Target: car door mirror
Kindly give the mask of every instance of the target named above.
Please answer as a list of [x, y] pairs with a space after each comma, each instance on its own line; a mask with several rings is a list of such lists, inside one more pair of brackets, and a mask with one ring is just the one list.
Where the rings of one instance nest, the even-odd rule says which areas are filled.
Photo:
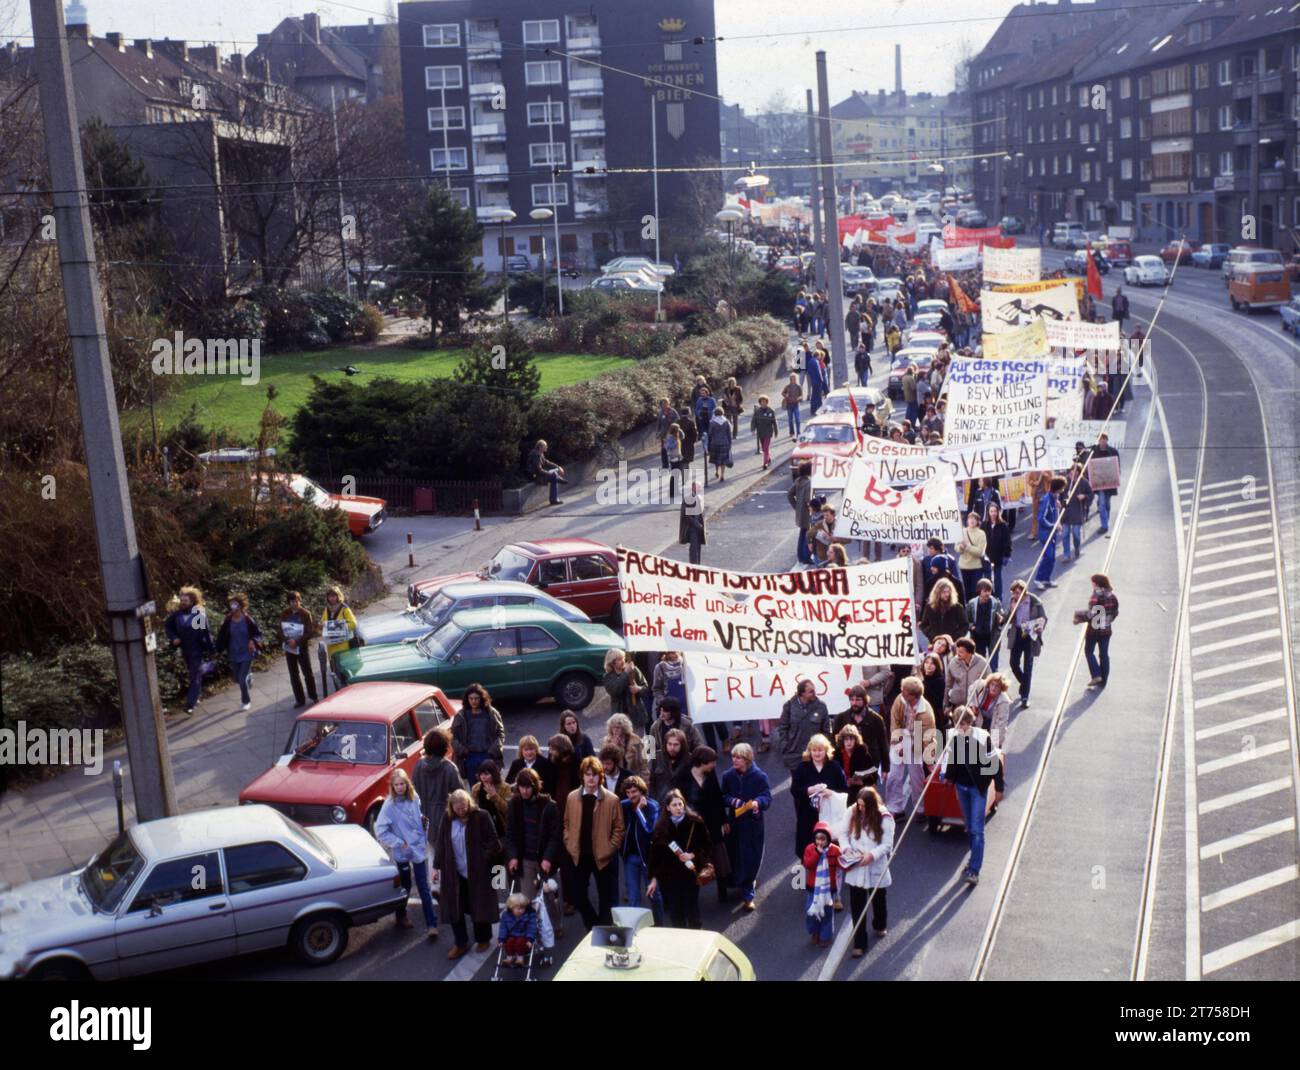
[[150, 901], [148, 913], [148, 918], [153, 918], [161, 916], [163, 912], [161, 903], [156, 898]]
[[458, 652], [457, 654], [453, 654], [450, 660], [452, 664], [458, 664], [462, 659], [461, 655]]

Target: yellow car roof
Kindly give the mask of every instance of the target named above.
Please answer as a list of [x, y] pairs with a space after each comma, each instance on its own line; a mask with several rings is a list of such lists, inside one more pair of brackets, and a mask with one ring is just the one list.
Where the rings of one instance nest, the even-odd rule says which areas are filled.
[[740, 971], [742, 980], [756, 980], [752, 964], [734, 943], [720, 933], [696, 930], [648, 927], [636, 933], [635, 948], [642, 956], [641, 965], [633, 969], [614, 969], [605, 966], [606, 949], [593, 946], [588, 937], [574, 950], [553, 978], [558, 981], [686, 981], [702, 980], [710, 955], [721, 949]]

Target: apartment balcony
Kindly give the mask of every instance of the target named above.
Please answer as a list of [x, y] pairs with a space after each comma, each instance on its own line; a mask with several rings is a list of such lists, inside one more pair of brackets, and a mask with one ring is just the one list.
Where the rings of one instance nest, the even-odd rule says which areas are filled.
[[573, 135], [590, 134], [604, 135], [605, 131], [605, 120], [603, 116], [594, 117], [572, 117], [570, 123], [570, 128]]
[[1259, 176], [1259, 187], [1261, 191], [1279, 191], [1285, 188], [1286, 182], [1285, 168], [1271, 168], [1261, 170]]
[[[572, 178], [586, 180], [604, 180], [607, 176], [605, 169], [607, 165], [605, 160], [575, 160]], [[590, 173], [584, 169], [593, 168]]]
[[1233, 91], [1234, 99], [1244, 99], [1252, 97], [1261, 91], [1260, 80], [1254, 76], [1237, 80], [1233, 86]]
[[600, 200], [590, 200], [576, 199], [574, 206], [574, 213], [576, 218], [583, 219], [607, 213], [609, 209], [608, 202]]
[[471, 38], [465, 47], [470, 60], [500, 59], [502, 55], [502, 41], [498, 38], [486, 38], [478, 36]]
[[568, 38], [567, 49], [569, 53], [592, 53], [601, 51], [601, 38], [597, 32], [584, 32], [578, 35], [572, 35]]
[[603, 79], [599, 76], [584, 76], [576, 78], [571, 78], [569, 82], [569, 91], [571, 96], [603, 96]]
[[497, 80], [487, 81], [471, 81], [469, 91], [471, 99], [488, 98], [496, 94], [501, 87], [498, 74]]
[[506, 136], [506, 127], [504, 121], [475, 123], [472, 126], [471, 133], [474, 140], [504, 140]]
[[498, 157], [487, 157], [481, 161], [476, 159], [473, 165], [475, 177], [479, 178], [509, 175], [509, 166], [505, 156]]

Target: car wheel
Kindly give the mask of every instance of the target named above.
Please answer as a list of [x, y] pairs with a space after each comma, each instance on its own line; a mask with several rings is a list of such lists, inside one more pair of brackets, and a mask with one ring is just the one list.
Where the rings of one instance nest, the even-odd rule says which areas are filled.
[[564, 674], [554, 685], [553, 695], [557, 703], [563, 708], [577, 711], [583, 709], [590, 704], [594, 697], [594, 683], [589, 677], [577, 672]]
[[1239, 311], [1240, 307], [1236, 299], [1230, 296], [1230, 301], [1231, 307], [1234, 312]]
[[56, 959], [41, 963], [27, 975], [27, 980], [42, 982], [84, 982], [92, 980], [88, 970], [83, 964], [70, 959]]
[[297, 959], [305, 965], [316, 967], [327, 965], [337, 960], [345, 950], [348, 940], [348, 927], [344, 918], [336, 914], [317, 914], [299, 920], [292, 928], [289, 940], [290, 947]]
[[370, 809], [365, 817], [364, 826], [372, 836], [376, 836], [375, 828], [379, 814], [382, 808], [382, 803], [376, 802]]

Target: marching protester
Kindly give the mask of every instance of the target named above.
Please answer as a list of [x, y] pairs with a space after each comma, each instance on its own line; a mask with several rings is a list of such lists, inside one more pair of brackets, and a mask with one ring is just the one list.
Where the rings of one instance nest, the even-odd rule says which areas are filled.
[[[1005, 621], [1001, 601], [994, 595], [992, 581], [981, 578], [976, 585], [977, 595], [967, 603], [966, 610], [970, 625], [970, 637], [974, 641], [976, 653], [987, 658]], [[990, 661], [991, 668], [996, 671], [999, 652], [995, 650]]]
[[714, 848], [707, 828], [701, 816], [690, 811], [681, 792], [675, 789], [669, 791], [654, 830], [648, 871], [650, 876], [647, 892], [653, 898], [657, 893], [662, 895], [665, 911], [672, 927], [698, 929], [702, 927], [699, 908], [699, 892], [701, 879], [712, 879], [711, 860]]
[[816, 822], [809, 840], [799, 853], [805, 869], [806, 906], [805, 911], [806, 927], [811, 936], [811, 945], [821, 948], [831, 947], [834, 925], [834, 903], [838, 901], [839, 888], [840, 848], [834, 843], [830, 826], [824, 822]]
[[504, 723], [500, 712], [492, 706], [489, 692], [478, 683], [472, 683], [464, 692], [461, 709], [452, 720], [451, 732], [456, 760], [467, 783], [474, 784], [477, 780], [478, 766], [490, 758], [499, 768], [503, 760], [505, 737]]
[[719, 481], [725, 480], [725, 470], [733, 466], [732, 451], [733, 432], [731, 422], [726, 414], [720, 409], [715, 409], [708, 425], [708, 450], [710, 461], [715, 467], [715, 479]]
[[[180, 589], [177, 607], [166, 617], [164, 630], [172, 648], [179, 651], [186, 667], [188, 683], [184, 709], [187, 715], [193, 715], [201, 697], [204, 662], [215, 650], [209, 627], [201, 591], [197, 587], [187, 586]], [[314, 689], [311, 696], [315, 702]]]
[[[602, 785], [603, 773], [600, 762], [589, 755], [580, 764], [581, 786], [569, 794], [563, 812], [563, 838], [574, 872], [573, 900], [588, 931], [597, 924], [609, 925], [612, 921], [611, 911], [617, 894], [618, 868], [615, 860], [625, 835], [620, 801]], [[593, 909], [589, 896], [589, 887], [594, 878], [598, 905]]]
[[[389, 790], [375, 822], [374, 833], [376, 839], [397, 866], [400, 884], [409, 896], [413, 878], [418, 890], [429, 941], [438, 938], [438, 921], [426, 865], [427, 851], [427, 825], [417, 793], [405, 771], [399, 768], [389, 777]], [[407, 900], [396, 907], [395, 920], [398, 928], [412, 928], [407, 912]]]
[[987, 537], [981, 526], [981, 515], [973, 509], [966, 515], [966, 521], [958, 546], [959, 555], [958, 564], [961, 575], [963, 589], [968, 599], [974, 596], [977, 582], [982, 577], [987, 546]]
[[677, 651], [667, 651], [661, 655], [652, 672], [652, 693], [651, 720], [647, 722], [647, 733], [653, 728], [654, 721], [658, 718], [659, 707], [664, 698], [670, 694], [680, 703], [685, 696], [684, 677], [684, 667], [681, 653]]
[[1086, 623], [1085, 644], [1085, 658], [1091, 674], [1090, 688], [1103, 689], [1107, 684], [1110, 672], [1109, 648], [1114, 621], [1119, 611], [1119, 603], [1108, 576], [1102, 573], [1091, 575], [1092, 590], [1086, 610], [1075, 612], [1075, 623]]
[[666, 746], [666, 734], [673, 728], [683, 731], [687, 744], [687, 755], [705, 743], [699, 730], [683, 712], [680, 700], [670, 693], [659, 703], [658, 718], [651, 728], [650, 735], [654, 740], [656, 753]]
[[583, 758], [594, 756], [595, 750], [592, 740], [581, 728], [578, 716], [573, 710], [562, 710], [558, 731], [567, 737], [576, 760], [580, 762]]
[[1066, 481], [1070, 490], [1069, 499], [1062, 512], [1061, 521], [1064, 543], [1063, 560], [1071, 560], [1070, 548], [1073, 541], [1074, 551], [1073, 559], [1077, 561], [1081, 553], [1082, 528], [1091, 506], [1093, 495], [1091, 486], [1084, 474], [1084, 467], [1080, 464], [1076, 464], [1071, 467]]
[[502, 777], [499, 766], [491, 759], [487, 759], [479, 765], [476, 778], [470, 790], [473, 799], [477, 807], [489, 815], [499, 839], [503, 839], [506, 834], [506, 830], [511, 790]]
[[743, 393], [736, 380], [733, 376], [727, 379], [724, 385], [722, 396], [722, 405], [723, 411], [730, 424], [731, 440], [739, 437], [739, 419], [743, 409]]
[[688, 489], [684, 489], [679, 509], [679, 525], [678, 540], [680, 544], [689, 546], [689, 564], [700, 564], [702, 559], [702, 548], [706, 543], [705, 509], [698, 481], [692, 481]]
[[[556, 875], [563, 849], [559, 810], [552, 798], [544, 792], [540, 778], [534, 769], [522, 769], [519, 774], [507, 811], [507, 828], [504, 844], [508, 876], [531, 898], [543, 882]], [[544, 898], [554, 927], [560, 931], [551, 897]]]
[[469, 792], [459, 789], [451, 793], [434, 852], [433, 875], [440, 885], [439, 902], [445, 918], [451, 922], [455, 942], [447, 957], [454, 961], [468, 952], [470, 940], [466, 917], [472, 919], [476, 952], [489, 950], [493, 922], [499, 921], [499, 906], [496, 892], [492, 885], [492, 868], [500, 852], [500, 846], [491, 817], [477, 808]]
[[991, 564], [991, 578], [994, 596], [1000, 600], [1003, 595], [1003, 571], [1012, 554], [1012, 534], [1010, 528], [1002, 516], [1002, 510], [999, 504], [991, 502], [987, 506], [981, 526], [986, 536], [986, 555]]
[[527, 735], [520, 739], [518, 746], [518, 755], [511, 764], [506, 775], [506, 782], [512, 785], [516, 784], [519, 773], [526, 769], [534, 771], [543, 784], [549, 783], [552, 775], [551, 765], [548, 759], [542, 755], [539, 742], [535, 736]]
[[663, 744], [657, 750], [651, 764], [650, 792], [655, 801], [661, 805], [672, 787], [679, 772], [688, 766], [690, 752], [687, 748], [687, 736], [680, 728], [671, 728], [663, 735]]
[[828, 793], [847, 794], [848, 787], [842, 766], [834, 762], [834, 750], [828, 737], [819, 732], [809, 739], [798, 764], [792, 771], [790, 789], [796, 816], [795, 843], [795, 857], [802, 857], [806, 846], [811, 842], [814, 825], [819, 821], [822, 797]]
[[280, 628], [291, 685], [295, 699], [294, 709], [306, 706], [308, 696], [313, 704], [318, 701], [313, 667], [311, 660], [311, 640], [315, 635], [315, 622], [313, 616], [303, 608], [301, 594], [297, 591], [289, 591], [287, 607], [281, 615]]
[[841, 850], [839, 864], [843, 872], [843, 882], [849, 889], [851, 919], [855, 927], [852, 958], [862, 957], [868, 949], [868, 937], [864, 916], [869, 898], [872, 906], [872, 930], [878, 938], [887, 934], [887, 889], [893, 882], [888, 867], [894, 840], [895, 822], [875, 788], [864, 786], [835, 830]]
[[326, 606], [320, 619], [319, 633], [327, 646], [326, 652], [329, 659], [349, 648], [355, 641], [357, 621], [352, 609], [348, 606], [340, 588], [332, 585], [326, 592]]
[[1038, 513], [1039, 528], [1045, 545], [1035, 575], [1035, 585], [1039, 591], [1057, 586], [1051, 579], [1054, 568], [1059, 532], [1054, 530], [1059, 520], [1061, 509], [1060, 496], [1066, 489], [1066, 480], [1061, 477], [1052, 477], [1047, 493], [1043, 494]]
[[[649, 796], [646, 782], [640, 776], [631, 776], [624, 784], [625, 797], [621, 801], [622, 818], [626, 832], [619, 851], [624, 877], [624, 890], [623, 902], [635, 907], [640, 907], [650, 879], [649, 864], [653, 848], [653, 832], [660, 816], [660, 803]], [[648, 897], [655, 924], [664, 924], [662, 900], [659, 895]]]
[[1047, 615], [1040, 599], [1029, 591], [1026, 582], [1017, 578], [1010, 587], [1011, 601], [1008, 617], [1011, 671], [1019, 686], [1018, 696], [1020, 708], [1028, 708], [1034, 660], [1041, 652], [1043, 631], [1047, 622]]
[[989, 664], [986, 658], [976, 653], [976, 646], [974, 640], [964, 636], [955, 640], [954, 647], [954, 656], [947, 661], [945, 666], [946, 706], [950, 708], [966, 704], [971, 686], [988, 672]]
[[935, 652], [940, 643], [942, 639], [948, 648], [952, 645], [948, 636], [940, 636], [922, 659], [920, 670], [917, 675], [922, 684], [924, 698], [935, 713], [937, 729], [945, 734], [950, 726], [946, 713], [946, 685], [945, 670], [946, 658]]
[[782, 761], [788, 771], [796, 769], [804, 759], [804, 755], [812, 738], [818, 735], [825, 737], [830, 734], [830, 719], [827, 707], [815, 694], [816, 686], [811, 680], [801, 680], [796, 687], [796, 694], [783, 705], [777, 728], [777, 742]]
[[870, 755], [863, 744], [862, 734], [856, 725], [847, 724], [836, 734], [835, 741], [837, 758], [844, 772], [847, 785], [847, 801], [851, 805], [866, 782], [868, 777], [877, 777], [877, 772], [873, 767]]
[[936, 714], [926, 699], [921, 681], [914, 676], [902, 679], [898, 697], [894, 699], [890, 714], [890, 770], [885, 787], [885, 800], [890, 812], [900, 818], [908, 805], [916, 805], [922, 797], [926, 776], [926, 765], [932, 763], [937, 729]]
[[726, 807], [716, 773], [718, 754], [712, 747], [700, 746], [693, 751], [686, 767], [678, 772], [674, 779], [673, 788], [681, 792], [690, 810], [700, 816], [708, 830], [713, 852], [712, 858], [719, 899], [724, 904], [727, 900], [727, 879], [730, 873], [730, 864], [725, 847], [725, 837], [729, 830]]
[[946, 577], [936, 581], [930, 593], [919, 623], [919, 629], [931, 642], [939, 635], [959, 636], [964, 635], [969, 631], [969, 622], [965, 607], [960, 603], [954, 583]]
[[755, 896], [764, 847], [764, 814], [772, 802], [772, 789], [766, 773], [754, 763], [753, 749], [746, 743], [736, 743], [731, 752], [732, 768], [722, 775], [721, 790], [729, 812], [730, 832], [726, 841], [732, 869], [732, 882], [742, 896], [742, 908], [747, 911], [755, 911]]
[[789, 380], [782, 390], [782, 404], [787, 414], [788, 430], [791, 437], [797, 436], [801, 429], [801, 423], [800, 404], [802, 400], [802, 389], [799, 382], [799, 376], [793, 372], [789, 375]]
[[450, 735], [444, 726], [427, 732], [423, 741], [423, 754], [415, 768], [413, 780], [417, 795], [421, 802], [429, 844], [438, 843], [443, 818], [446, 812], [447, 802], [453, 792], [464, 789], [465, 784], [456, 765], [448, 756], [451, 749]]
[[[1108, 488], [1096, 492], [1096, 497], [1100, 524], [1099, 533], [1105, 538], [1110, 538], [1110, 515], [1111, 501], [1116, 492], [1115, 488]], [[1098, 436], [1097, 444], [1090, 452], [1089, 456], [1090, 460], [1113, 457], [1118, 458], [1119, 454], [1117, 450], [1109, 444], [1109, 436], [1104, 433]]]
[[253, 661], [259, 652], [261, 633], [256, 621], [248, 613], [248, 596], [242, 592], [233, 592], [228, 599], [228, 611], [220, 627], [216, 642], [216, 651], [227, 653], [231, 666], [232, 675], [239, 686], [242, 704], [239, 709], [244, 712], [251, 708], [249, 682]]
[[[987, 677], [973, 684], [968, 699], [968, 707], [977, 714], [977, 725], [989, 734], [993, 747], [1005, 752], [1010, 718], [1009, 682], [1003, 674], [995, 672]], [[995, 813], [1005, 791], [1004, 772], [1004, 762], [1000, 762], [994, 776], [995, 799], [987, 814], [991, 817]]]
[[756, 406], [751, 416], [750, 427], [756, 437], [763, 456], [763, 470], [769, 469], [771, 463], [770, 448], [772, 439], [778, 432], [777, 416], [772, 408], [767, 395], [760, 395]]
[[606, 723], [606, 734], [601, 745], [602, 750], [607, 746], [614, 746], [619, 752], [619, 766], [628, 770], [629, 775], [643, 777], [649, 775], [649, 768], [642, 739], [634, 733], [632, 720], [624, 713], [615, 713], [609, 717]]
[[[871, 707], [869, 691], [870, 679], [867, 686], [856, 684], [848, 691], [849, 707], [835, 717], [832, 727], [834, 738], [838, 739], [843, 729], [849, 726], [855, 727], [859, 734], [862, 753], [868, 758], [863, 775], [863, 783], [869, 785], [882, 781], [889, 768], [888, 734], [882, 716]], [[887, 670], [876, 674], [871, 678], [881, 684], [891, 675]]]
[[798, 530], [797, 559], [800, 564], [807, 565], [812, 563], [811, 549], [808, 542], [808, 532], [811, 521], [810, 507], [811, 501], [811, 479], [812, 467], [811, 462], [802, 462], [798, 467], [796, 480], [787, 492], [787, 500], [794, 512], [796, 525]]
[[988, 787], [1000, 762], [1000, 757], [985, 730], [975, 726], [976, 713], [964, 704], [953, 711], [955, 736], [943, 753], [939, 774], [944, 783], [954, 783], [970, 846], [970, 861], [963, 874], [968, 886], [978, 885], [983, 860], [985, 837], [984, 833]]
[[611, 712], [639, 718], [645, 717], [645, 705], [641, 695], [649, 686], [641, 670], [620, 649], [609, 649], [605, 655], [603, 687], [609, 697]]

